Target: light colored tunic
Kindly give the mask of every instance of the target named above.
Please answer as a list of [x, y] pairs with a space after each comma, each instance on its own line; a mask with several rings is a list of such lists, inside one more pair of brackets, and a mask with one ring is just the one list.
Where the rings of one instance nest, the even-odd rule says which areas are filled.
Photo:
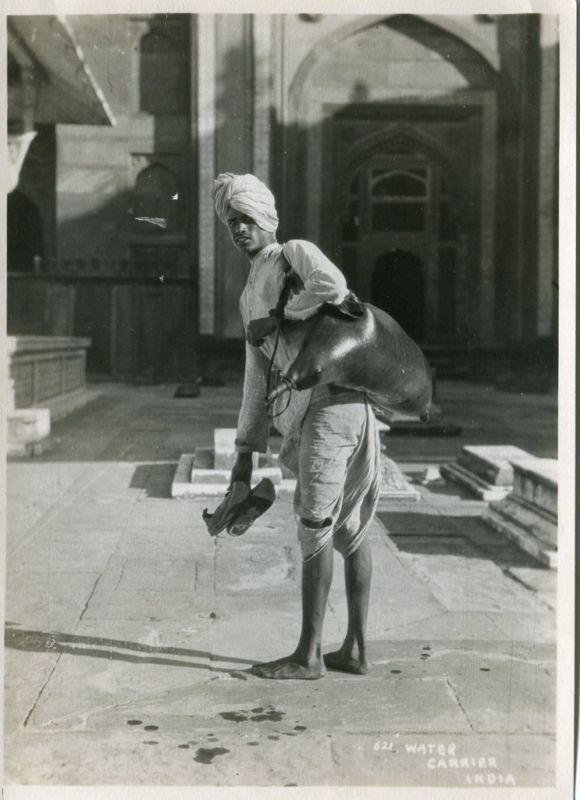
[[[267, 317], [278, 301], [284, 282], [286, 259], [304, 283], [304, 289], [290, 297], [284, 311], [285, 318], [296, 320], [302, 320], [314, 315], [324, 302], [340, 304], [348, 294], [348, 288], [343, 274], [313, 243], [301, 240], [292, 240], [284, 244], [274, 243], [263, 248], [252, 260], [249, 276], [239, 304], [245, 331], [251, 320]], [[275, 336], [270, 334], [259, 349], [246, 343], [246, 362], [242, 406], [239, 415], [236, 442], [238, 452], [267, 451], [269, 423], [265, 405], [268, 365], [274, 348]], [[289, 406], [281, 413], [288, 401], [288, 395], [280, 397], [274, 408], [275, 425], [284, 437], [280, 457], [294, 472], [297, 466], [295, 458], [299, 433], [298, 429], [309, 405], [313, 390], [292, 391]], [[291, 345], [280, 336], [274, 367], [282, 373], [291, 365], [298, 353], [300, 345], [300, 337], [293, 337]], [[315, 393], [326, 395], [327, 387], [319, 387]]]
[[[374, 415], [364, 393], [337, 386], [323, 385], [310, 390], [292, 391], [289, 404], [287, 394], [279, 397], [274, 406], [274, 424], [283, 436], [279, 459], [297, 475], [297, 484], [294, 503], [303, 558], [307, 560], [317, 555], [331, 537], [335, 548], [346, 558], [355, 551], [364, 537], [375, 511], [380, 489], [380, 448]], [[284, 283], [285, 257], [304, 283], [304, 288], [289, 299], [284, 311], [285, 318], [300, 320], [312, 316], [324, 302], [339, 304], [347, 297], [348, 289], [343, 275], [313, 243], [293, 239], [284, 245], [274, 243], [261, 250], [252, 261], [247, 283], [240, 299], [240, 309], [245, 330], [251, 320], [267, 317], [277, 303]], [[242, 405], [239, 416], [236, 443], [238, 452], [266, 451], [270, 424], [265, 404], [269, 361], [274, 348], [275, 336], [270, 334], [259, 348], [246, 344], [246, 362]], [[274, 367], [280, 372], [286, 371], [297, 355], [302, 342], [299, 335], [290, 340], [280, 337]]]

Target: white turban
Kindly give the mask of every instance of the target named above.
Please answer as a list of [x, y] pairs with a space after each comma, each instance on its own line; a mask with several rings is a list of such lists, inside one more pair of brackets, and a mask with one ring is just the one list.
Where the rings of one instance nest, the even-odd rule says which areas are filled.
[[237, 175], [232, 173], [223, 173], [218, 176], [214, 183], [214, 192], [215, 210], [222, 223], [227, 224], [227, 214], [229, 206], [252, 218], [261, 229], [270, 232], [276, 231], [279, 222], [275, 204], [275, 199], [272, 193], [265, 184], [252, 174]]

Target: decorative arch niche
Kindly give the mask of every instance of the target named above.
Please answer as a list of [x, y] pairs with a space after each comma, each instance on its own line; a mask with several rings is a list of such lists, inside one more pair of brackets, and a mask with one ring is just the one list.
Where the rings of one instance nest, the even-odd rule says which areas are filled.
[[[356, 260], [346, 263], [340, 230], [346, 206], [350, 203], [348, 185], [356, 171], [356, 158], [362, 163], [373, 156], [371, 150], [389, 166], [415, 167], [421, 162], [432, 164], [433, 186], [437, 187], [439, 202], [436, 212], [431, 209], [431, 239], [420, 244], [409, 242], [422, 259], [428, 279], [426, 302], [428, 308], [427, 337], [462, 335], [463, 321], [480, 341], [490, 341], [493, 335], [494, 299], [493, 291], [498, 97], [499, 93], [498, 58], [479, 38], [474, 20], [463, 23], [455, 19], [407, 15], [353, 18], [316, 43], [302, 61], [291, 81], [289, 111], [293, 135], [286, 140], [289, 155], [286, 176], [289, 197], [300, 199], [291, 210], [290, 229], [319, 243], [348, 274], [358, 274], [365, 257], [360, 251]], [[458, 322], [440, 322], [443, 307], [453, 303], [439, 291], [452, 274], [457, 288], [454, 298]], [[339, 67], [342, 60], [349, 68], [347, 82]], [[406, 60], [412, 51], [421, 70]], [[366, 31], [371, 34], [372, 46], [365, 47]], [[396, 46], [391, 50], [384, 48], [391, 39]], [[461, 208], [459, 224], [453, 212]], [[441, 238], [436, 225], [445, 230]], [[445, 77], [440, 86], [437, 75]]]
[[180, 188], [177, 178], [171, 170], [156, 161], [140, 171], [135, 182], [133, 205], [133, 221], [136, 232], [152, 235], [159, 235], [163, 233], [173, 233], [181, 229], [183, 223], [182, 214], [183, 205], [180, 194]]
[[139, 40], [136, 50], [139, 94], [138, 99], [138, 112], [155, 116], [181, 115], [188, 113], [189, 103], [189, 45], [185, 20], [178, 19], [167, 20], [152, 20]]

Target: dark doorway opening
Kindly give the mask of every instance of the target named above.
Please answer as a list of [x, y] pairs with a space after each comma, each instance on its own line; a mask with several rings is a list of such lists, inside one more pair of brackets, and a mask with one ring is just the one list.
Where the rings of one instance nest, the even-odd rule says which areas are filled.
[[376, 260], [372, 278], [372, 302], [389, 313], [413, 339], [421, 341], [424, 335], [425, 321], [425, 296], [423, 266], [420, 257], [410, 252], [398, 248], [380, 255]]
[[40, 212], [34, 202], [17, 189], [8, 195], [7, 204], [7, 255], [8, 271], [13, 272], [34, 272], [37, 260], [41, 260], [44, 253], [42, 220]]

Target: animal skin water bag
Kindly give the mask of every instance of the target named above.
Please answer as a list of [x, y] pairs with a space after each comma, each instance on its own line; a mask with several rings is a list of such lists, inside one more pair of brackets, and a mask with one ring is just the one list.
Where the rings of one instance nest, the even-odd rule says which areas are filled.
[[280, 386], [270, 396], [271, 400], [289, 386], [301, 390], [329, 383], [366, 392], [372, 405], [381, 410], [395, 411], [427, 419], [432, 398], [432, 382], [430, 368], [421, 350], [388, 313], [368, 303], [359, 303], [360, 316], [348, 318], [326, 305], [314, 318], [298, 323], [283, 320], [281, 333], [288, 341], [298, 336], [302, 341], [298, 354], [284, 376], [286, 386]]

